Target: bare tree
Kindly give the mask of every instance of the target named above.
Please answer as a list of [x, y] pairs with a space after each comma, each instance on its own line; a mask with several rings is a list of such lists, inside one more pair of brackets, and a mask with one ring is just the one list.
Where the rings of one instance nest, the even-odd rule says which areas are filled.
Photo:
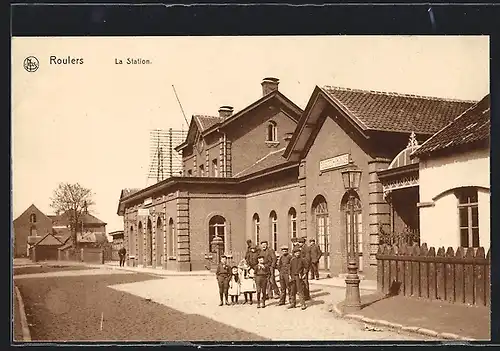
[[82, 216], [86, 211], [87, 213], [89, 207], [95, 204], [92, 199], [92, 191], [82, 186], [78, 183], [74, 184], [66, 183], [60, 183], [53, 193], [50, 206], [54, 209], [57, 215], [62, 214], [68, 220], [71, 232], [72, 246], [77, 249], [77, 233]]

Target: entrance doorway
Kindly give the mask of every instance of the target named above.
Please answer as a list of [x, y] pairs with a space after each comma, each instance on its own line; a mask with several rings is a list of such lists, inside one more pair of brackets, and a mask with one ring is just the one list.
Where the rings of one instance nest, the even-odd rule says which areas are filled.
[[318, 195], [313, 202], [313, 211], [315, 220], [315, 224], [316, 240], [320, 248], [323, 253], [318, 265], [318, 269], [323, 270], [330, 270], [330, 221], [328, 212], [328, 208], [326, 200], [322, 195]]

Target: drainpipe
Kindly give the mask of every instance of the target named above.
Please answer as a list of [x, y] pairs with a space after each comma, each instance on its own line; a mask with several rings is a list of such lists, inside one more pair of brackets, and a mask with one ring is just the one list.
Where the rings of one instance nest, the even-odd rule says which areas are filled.
[[224, 171], [224, 177], [227, 177], [227, 145], [226, 134], [224, 131], [223, 136], [223, 153]]

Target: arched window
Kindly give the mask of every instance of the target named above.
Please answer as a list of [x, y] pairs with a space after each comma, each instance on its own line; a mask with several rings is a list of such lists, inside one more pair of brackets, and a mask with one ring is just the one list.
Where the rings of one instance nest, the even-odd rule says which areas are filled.
[[289, 219], [289, 226], [290, 238], [296, 238], [297, 236], [297, 217], [295, 208], [291, 207], [288, 213]]
[[30, 223], [36, 223], [36, 214], [32, 213], [30, 216]]
[[168, 233], [168, 256], [171, 257], [175, 257], [176, 255], [176, 246], [175, 233], [174, 222], [172, 218], [170, 218], [168, 228], [169, 226]]
[[214, 251], [211, 244], [213, 240], [216, 235], [222, 239], [224, 243], [223, 249], [226, 250], [226, 222], [224, 217], [217, 215], [211, 218], [209, 222], [209, 250], [210, 252], [214, 252]]
[[355, 250], [354, 255], [359, 258], [359, 270], [362, 271], [363, 269], [363, 237], [362, 214], [362, 204], [357, 193], [353, 191], [354, 192], [346, 192], [342, 198], [341, 207], [344, 214], [344, 218], [346, 238], [346, 256], [348, 260], [350, 253], [351, 242], [350, 238], [351, 224], [351, 210], [349, 202], [350, 195], [353, 195], [353, 204], [354, 232], [355, 244], [354, 242]]
[[459, 220], [460, 240], [460, 247], [479, 247], [479, 224], [478, 191], [476, 187], [465, 187], [454, 190], [458, 201]]
[[136, 242], [134, 230], [133, 226], [130, 227], [129, 238], [129, 247], [130, 255], [135, 255], [136, 253]]
[[276, 142], [277, 140], [277, 126], [276, 122], [272, 121], [270, 121], [267, 127], [267, 141]]
[[164, 241], [163, 230], [163, 226], [161, 218], [157, 217], [156, 228], [156, 234], [155, 232], [156, 238], [156, 263], [157, 265], [161, 265], [164, 261]]
[[259, 244], [260, 240], [260, 219], [258, 214], [256, 212], [253, 216], [254, 235], [255, 243], [257, 245]]
[[318, 195], [314, 200], [312, 205], [315, 223], [316, 240], [320, 248], [323, 253], [323, 259], [319, 263], [319, 268], [329, 270], [330, 242], [330, 223], [329, 219], [328, 208], [326, 200], [322, 195]]
[[139, 222], [138, 226], [137, 235], [136, 240], [137, 238], [137, 253], [136, 251], [137, 258], [143, 265], [144, 263], [144, 251], [143, 253], [144, 245], [143, 241], [144, 237], [143, 226], [142, 222]]
[[276, 252], [278, 248], [278, 230], [277, 215], [275, 211], [271, 211], [270, 216], [270, 223], [271, 227], [270, 228], [272, 244], [272, 247]]

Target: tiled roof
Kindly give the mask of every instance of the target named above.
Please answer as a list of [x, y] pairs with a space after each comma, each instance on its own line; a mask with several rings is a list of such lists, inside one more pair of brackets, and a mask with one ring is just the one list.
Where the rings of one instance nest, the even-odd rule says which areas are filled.
[[142, 189], [136, 188], [124, 188], [126, 189], [122, 189], [122, 197], [126, 197], [132, 194], [141, 190]]
[[445, 126], [457, 116], [476, 102], [470, 101], [455, 100], [387, 92], [370, 91], [326, 86], [321, 89], [365, 130], [374, 130], [400, 132], [414, 132], [418, 134], [433, 134]]
[[50, 233], [46, 235], [43, 238], [35, 244], [35, 246], [61, 246], [62, 244], [63, 243], [51, 234]]
[[284, 164], [289, 162], [282, 156], [285, 148], [284, 148], [271, 152], [262, 158], [257, 161], [252, 165], [236, 174], [233, 175], [233, 177], [242, 177], [248, 175], [253, 174], [260, 171]]
[[[83, 213], [80, 219], [85, 224], [99, 224], [104, 225], [107, 224], [94, 216], [88, 213]], [[60, 225], [67, 225], [68, 223], [68, 219], [66, 213], [59, 215], [51, 215], [48, 217], [52, 220], [53, 226]]]
[[411, 156], [417, 156], [425, 154], [429, 154], [439, 150], [450, 149], [461, 145], [465, 145], [484, 140], [488, 140], [490, 136], [490, 96], [489, 94], [479, 102], [463, 113], [421, 145]]
[[224, 118], [216, 116], [200, 115], [194, 115], [193, 117], [197, 122], [197, 123], [201, 129], [200, 132], [202, 132], [206, 130], [223, 121], [225, 119]]

